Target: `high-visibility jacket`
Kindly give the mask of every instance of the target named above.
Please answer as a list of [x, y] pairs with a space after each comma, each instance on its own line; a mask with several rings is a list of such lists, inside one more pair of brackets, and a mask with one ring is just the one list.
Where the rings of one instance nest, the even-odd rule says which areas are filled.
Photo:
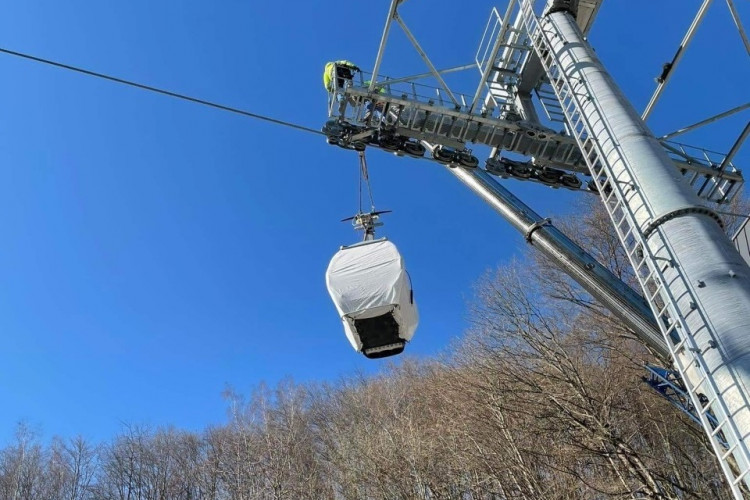
[[329, 62], [325, 65], [323, 77], [323, 81], [325, 89], [329, 91], [333, 90], [334, 68], [338, 67], [347, 68], [355, 70], [360, 70], [355, 64], [350, 61], [346, 60], [340, 60], [333, 62]]
[[[380, 94], [384, 94], [386, 93], [386, 89], [384, 87], [376, 85], [374, 89], [376, 91]], [[369, 88], [370, 84], [371, 84], [371, 80], [368, 80], [364, 81], [364, 86], [368, 88]]]

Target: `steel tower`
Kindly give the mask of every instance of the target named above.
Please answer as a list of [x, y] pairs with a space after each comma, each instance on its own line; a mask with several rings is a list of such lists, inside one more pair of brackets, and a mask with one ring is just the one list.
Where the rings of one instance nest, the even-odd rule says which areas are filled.
[[[397, 10], [405, 0], [392, 0], [372, 74], [342, 85], [329, 94], [329, 120], [324, 127], [329, 143], [360, 150], [368, 145], [411, 156], [427, 156], [450, 167], [451, 172], [497, 210], [533, 244], [615, 314], [680, 375], [677, 398], [703, 426], [737, 499], [750, 489], [750, 269], [725, 233], [711, 204], [728, 203], [739, 190], [744, 180], [731, 161], [750, 132], [749, 124], [726, 155], [665, 141], [680, 133], [750, 107], [746, 104], [659, 139], [644, 124], [712, 1], [704, 1], [673, 60], [664, 66], [657, 89], [642, 116], [633, 108], [594, 53], [586, 38], [602, 0], [551, 0], [539, 6], [532, 0], [510, 0], [503, 14], [493, 10], [473, 65], [437, 70]], [[642, 296], [610, 274], [588, 254], [498, 183], [494, 177], [525, 179], [600, 196], [640, 282]], [[428, 72], [404, 78], [378, 78], [392, 23], [397, 23], [425, 62]], [[481, 79], [473, 95], [456, 93], [445, 82], [443, 74], [478, 67]], [[483, 167], [467, 145], [472, 143], [493, 148]], [[748, 54], [750, 46], [732, 0], [726, 0]], [[651, 369], [656, 384], [672, 384], [669, 373]], [[414, 81], [429, 76], [440, 85], [430, 89]], [[546, 125], [558, 121], [566, 129], [559, 133]], [[503, 152], [525, 156], [527, 160], [514, 159]]]

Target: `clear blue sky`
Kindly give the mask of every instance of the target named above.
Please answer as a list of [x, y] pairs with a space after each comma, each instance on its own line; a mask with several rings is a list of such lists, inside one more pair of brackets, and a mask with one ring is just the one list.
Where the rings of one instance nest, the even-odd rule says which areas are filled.
[[[16, 422], [25, 419], [47, 436], [80, 434], [95, 440], [107, 439], [125, 422], [198, 429], [224, 420], [225, 406], [220, 394], [227, 383], [245, 393], [262, 380], [333, 381], [356, 371], [372, 372], [383, 365], [355, 353], [348, 344], [324, 285], [324, 269], [338, 246], [357, 240], [350, 226], [337, 222], [356, 211], [356, 155], [328, 145], [323, 138], [26, 61], [0, 54], [0, 409], [0, 444], [9, 440]], [[226, 1], [126, 2], [28, 0], [6, 3], [0, 22], [0, 45], [317, 128], [326, 120], [321, 75], [326, 60], [347, 58], [371, 70], [389, 2]], [[437, 164], [399, 158], [374, 150], [369, 161], [377, 208], [392, 209], [383, 232], [400, 247], [414, 281], [422, 322], [407, 352], [416, 356], [433, 356], [462, 334], [474, 282], [482, 273], [524, 252], [522, 238]], [[606, 2], [589, 39], [638, 109], [646, 104], [662, 64], [670, 59], [698, 7], [699, 0]], [[717, 2], [649, 124], [662, 134], [749, 100], [750, 63], [723, 3]], [[493, 1], [409, 0], [401, 13], [439, 68], [471, 62]], [[571, 212], [577, 197], [531, 184], [507, 181], [505, 185], [547, 217]], [[396, 28], [382, 70], [395, 77], [425, 70]], [[684, 139], [726, 151], [749, 118], [744, 113]], [[750, 4], [739, 2], [746, 24], [750, 24]], [[737, 160], [750, 165], [747, 146]], [[466, 90], [472, 92], [476, 73], [471, 72]]]

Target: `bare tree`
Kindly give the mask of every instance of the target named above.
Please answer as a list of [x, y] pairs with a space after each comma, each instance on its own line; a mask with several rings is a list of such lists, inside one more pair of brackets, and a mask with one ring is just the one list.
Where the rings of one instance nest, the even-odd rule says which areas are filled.
[[91, 489], [98, 464], [97, 462], [98, 452], [96, 448], [88, 443], [83, 437], [79, 436], [66, 441], [61, 438], [54, 438], [47, 454], [46, 472], [49, 498], [57, 500], [85, 500], [91, 497]]
[[42, 497], [46, 488], [43, 463], [44, 457], [43, 450], [37, 439], [36, 435], [26, 422], [20, 422], [17, 427], [15, 435], [15, 442], [0, 452], [0, 495], [10, 500], [35, 500]]
[[[481, 287], [481, 300], [474, 313], [475, 331], [460, 351], [460, 365], [469, 372], [478, 397], [489, 400], [492, 419], [510, 447], [517, 450], [515, 464], [520, 467], [515, 480], [517, 493], [527, 498], [585, 498], [584, 490], [593, 495], [637, 495], [644, 498], [704, 497], [708, 493], [716, 495], [716, 488], [697, 488], [691, 477], [720, 477], [718, 469], [703, 445], [700, 432], [684, 432], [691, 425], [638, 382], [641, 368], [640, 357], [646, 354], [632, 342], [609, 334], [607, 324], [592, 320], [592, 315], [574, 313], [566, 302], [550, 301], [543, 284], [528, 266], [515, 266], [501, 270]], [[708, 459], [677, 462], [677, 457], [700, 456]], [[670, 415], [670, 424], [664, 425], [664, 414]], [[585, 488], [565, 491], [560, 488]]]

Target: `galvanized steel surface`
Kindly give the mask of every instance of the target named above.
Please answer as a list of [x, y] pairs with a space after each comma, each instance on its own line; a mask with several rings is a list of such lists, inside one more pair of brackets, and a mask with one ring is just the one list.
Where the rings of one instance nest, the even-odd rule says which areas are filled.
[[[610, 180], [617, 183], [617, 192], [636, 225], [624, 246], [635, 248], [632, 238], [648, 245], [647, 265], [651, 272], [646, 281], [659, 292], [651, 307], [672, 311], [672, 320], [681, 326], [677, 333], [691, 342], [680, 342], [676, 360], [697, 404], [698, 393], [705, 390], [709, 398], [706, 410], [711, 408], [721, 415], [719, 420], [724, 427], [713, 432], [710, 425], [704, 423], [709, 434], [724, 431], [739, 438], [732, 452], [734, 466], [726, 460], [725, 450], [713, 443], [725, 472], [731, 481], [748, 480], [748, 441], [750, 427], [750, 270], [711, 213], [670, 166], [669, 158], [596, 57], [571, 17], [565, 12], [547, 14], [540, 22], [557, 64], [573, 91], [578, 113], [582, 116], [588, 138], [593, 140]], [[643, 268], [636, 251], [631, 258], [637, 270]], [[735, 495], [741, 498], [738, 486], [734, 484]]]
[[455, 176], [482, 198], [518, 230], [527, 236], [528, 241], [577, 282], [589, 293], [611, 311], [663, 360], [669, 360], [669, 351], [656, 325], [647, 302], [634, 290], [624, 283], [577, 244], [506, 189], [486, 172], [476, 169], [455, 168], [450, 170]]

